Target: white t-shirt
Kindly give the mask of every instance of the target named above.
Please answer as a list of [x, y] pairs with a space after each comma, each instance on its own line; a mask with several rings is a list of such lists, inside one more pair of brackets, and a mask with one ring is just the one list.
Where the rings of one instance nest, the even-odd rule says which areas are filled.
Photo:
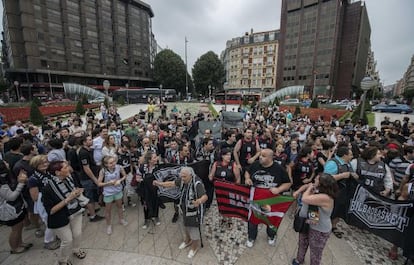
[[102, 151], [104, 140], [102, 137], [99, 136], [93, 139], [93, 141], [92, 150], [93, 148], [93, 155], [96, 165], [100, 165], [99, 166], [102, 164], [102, 160], [103, 156]]

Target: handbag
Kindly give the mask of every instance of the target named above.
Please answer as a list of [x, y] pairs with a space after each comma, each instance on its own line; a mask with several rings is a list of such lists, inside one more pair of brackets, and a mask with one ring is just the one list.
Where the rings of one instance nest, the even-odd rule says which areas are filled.
[[299, 207], [295, 214], [294, 218], [293, 227], [295, 231], [295, 232], [302, 233], [307, 233], [309, 230], [309, 224], [307, 223], [307, 219], [306, 217], [302, 217], [299, 215], [300, 211], [300, 209]]

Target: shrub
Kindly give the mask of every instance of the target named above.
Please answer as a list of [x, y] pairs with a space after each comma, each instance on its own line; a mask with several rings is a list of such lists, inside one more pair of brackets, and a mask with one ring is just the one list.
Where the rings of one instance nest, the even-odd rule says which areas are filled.
[[310, 106], [310, 108], [318, 108], [319, 106], [318, 100], [315, 98], [314, 98], [311, 103]]
[[301, 110], [299, 106], [296, 106], [294, 114], [294, 116], [296, 116], [300, 114], [301, 114]]
[[78, 115], [82, 115], [85, 114], [85, 109], [84, 109], [82, 100], [80, 101], [78, 101], [76, 107], [75, 111]]
[[42, 124], [44, 120], [44, 117], [35, 101], [33, 101], [30, 108], [30, 120], [33, 124], [38, 125]]
[[34, 97], [33, 99], [33, 103], [37, 105], [38, 106], [42, 106], [42, 104], [39, 98], [38, 97]]
[[125, 100], [123, 96], [120, 96], [117, 101], [118, 104], [122, 106], [125, 105]]
[[89, 104], [88, 99], [86, 95], [87, 94], [83, 94], [81, 100], [82, 104], [84, 105]]
[[[360, 118], [361, 107], [362, 103], [360, 103], [355, 109], [352, 114], [351, 119], [352, 119], [352, 123], [356, 124]], [[368, 122], [367, 113], [366, 113], [367, 111], [371, 111], [372, 108], [369, 102], [367, 100], [365, 103], [365, 111], [364, 110], [362, 119], [366, 122]]]
[[109, 102], [108, 97], [105, 97], [104, 102], [103, 102], [107, 110], [109, 107]]

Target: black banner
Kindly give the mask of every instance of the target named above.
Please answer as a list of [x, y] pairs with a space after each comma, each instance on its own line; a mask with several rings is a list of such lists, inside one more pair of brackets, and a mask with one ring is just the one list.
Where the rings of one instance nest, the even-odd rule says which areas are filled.
[[410, 220], [412, 213], [413, 201], [401, 201], [389, 199], [371, 191], [370, 188], [360, 184], [356, 187], [355, 192], [350, 194], [349, 206], [345, 221], [349, 224], [360, 228], [368, 230], [374, 234], [402, 248], [404, 244], [404, 238], [410, 224]]

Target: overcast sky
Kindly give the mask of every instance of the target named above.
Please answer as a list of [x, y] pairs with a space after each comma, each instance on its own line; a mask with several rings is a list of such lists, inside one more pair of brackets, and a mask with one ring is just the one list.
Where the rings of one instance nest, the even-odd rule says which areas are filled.
[[[280, 18], [281, 0], [143, 0], [151, 5], [154, 15], [152, 21], [154, 34], [159, 45], [163, 48], [170, 48], [185, 60], [185, 35], [188, 39], [187, 48], [188, 69], [190, 73], [194, 62], [202, 55], [212, 49], [218, 56], [225, 49], [226, 41], [242, 35], [253, 28], [254, 32], [280, 29]], [[410, 62], [411, 57], [414, 53], [414, 0], [366, 0], [371, 27], [371, 41], [381, 79], [386, 85], [391, 84], [402, 77]], [[2, 1], [0, 1], [0, 9], [2, 14]]]
[[[208, 51], [213, 50], [218, 56], [225, 49], [226, 41], [242, 35], [253, 27], [254, 32], [279, 29], [280, 23], [281, 0], [205, 0], [201, 1], [187, 0], [144, 0], [151, 6], [154, 13], [153, 24], [153, 31], [159, 45], [163, 48], [168, 47], [185, 59], [185, 35], [188, 39], [187, 48], [188, 69], [191, 73], [192, 66], [199, 57]], [[414, 53], [414, 14], [414, 0], [367, 0], [366, 3], [372, 31], [371, 36], [372, 48], [374, 52], [381, 80], [387, 85], [392, 83], [401, 78], [409, 65], [411, 58]]]

